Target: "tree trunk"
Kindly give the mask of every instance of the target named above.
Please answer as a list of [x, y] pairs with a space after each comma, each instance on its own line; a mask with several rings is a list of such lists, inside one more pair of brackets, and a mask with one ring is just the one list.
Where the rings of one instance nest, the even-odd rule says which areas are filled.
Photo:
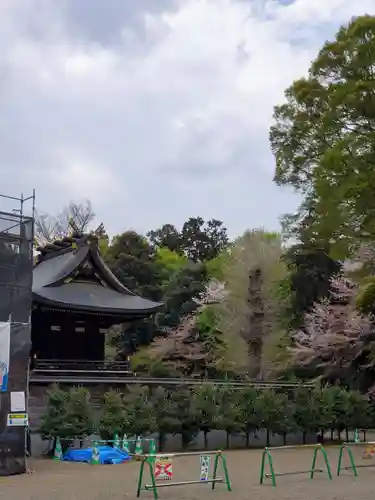
[[226, 448], [229, 449], [230, 445], [230, 432], [228, 431], [226, 431]]
[[345, 429], [346, 441], [347, 443], [349, 440], [349, 430], [347, 429]]
[[270, 433], [268, 429], [266, 431], [266, 446], [269, 447], [270, 445]]
[[303, 431], [302, 434], [302, 439], [304, 446], [306, 443], [306, 439], [307, 435], [306, 431]]
[[286, 446], [287, 444], [287, 434], [285, 431], [283, 434], [283, 445]]
[[182, 450], [186, 451], [190, 442], [190, 436], [187, 434], [186, 433], [182, 433], [181, 437], [182, 443]]
[[262, 292], [262, 285], [263, 279], [261, 269], [257, 268], [250, 271], [249, 275], [248, 298], [248, 305], [249, 315], [248, 330], [244, 336], [248, 346], [248, 373], [250, 378], [257, 379], [262, 379], [262, 361], [264, 334], [264, 306]]
[[246, 448], [249, 448], [250, 434], [249, 432], [246, 432]]
[[206, 429], [202, 432], [204, 432], [204, 447], [206, 451], [208, 448], [208, 435], [209, 431]]
[[166, 436], [164, 432], [159, 432], [158, 437], [158, 448], [161, 453], [164, 449], [165, 445]]

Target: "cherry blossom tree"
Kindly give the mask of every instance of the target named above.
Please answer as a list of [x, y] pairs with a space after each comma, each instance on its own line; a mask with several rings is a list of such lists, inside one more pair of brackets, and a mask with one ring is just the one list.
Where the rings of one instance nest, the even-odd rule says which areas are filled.
[[199, 374], [207, 374], [210, 368], [215, 367], [215, 356], [213, 351], [208, 350], [206, 345], [200, 334], [198, 322], [199, 313], [203, 311], [206, 307], [222, 301], [226, 294], [225, 285], [217, 280], [211, 280], [206, 286], [204, 292], [193, 300], [198, 306], [195, 312], [184, 316], [180, 324], [177, 328], [168, 328], [166, 332], [167, 336], [155, 339], [148, 349], [149, 358], [161, 360], [175, 372], [178, 372], [184, 375]]
[[359, 372], [364, 372], [375, 365], [371, 357], [371, 351], [375, 346], [375, 341], [373, 318], [369, 315], [360, 314], [356, 309], [355, 302], [358, 287], [351, 281], [343, 277], [336, 277], [331, 280], [330, 297], [314, 305], [313, 309], [305, 315], [304, 327], [293, 335], [294, 344], [290, 349], [293, 365], [300, 368], [306, 369], [311, 373], [331, 381], [339, 381], [346, 382], [353, 377], [360, 378]]

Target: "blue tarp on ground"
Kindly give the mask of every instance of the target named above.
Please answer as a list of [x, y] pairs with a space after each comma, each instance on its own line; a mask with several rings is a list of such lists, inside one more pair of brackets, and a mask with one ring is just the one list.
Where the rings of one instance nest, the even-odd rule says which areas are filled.
[[[129, 454], [121, 450], [107, 446], [98, 446], [97, 448], [101, 465], [102, 464], [119, 464], [132, 459]], [[64, 455], [62, 460], [67, 461], [82, 462], [91, 463], [92, 459], [92, 448], [87, 448], [83, 449], [69, 449]]]

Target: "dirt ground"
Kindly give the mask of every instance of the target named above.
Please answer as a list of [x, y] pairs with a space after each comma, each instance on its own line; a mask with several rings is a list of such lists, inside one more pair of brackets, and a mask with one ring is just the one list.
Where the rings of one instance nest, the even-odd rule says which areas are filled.
[[[204, 484], [159, 488], [159, 500], [196, 500], [200, 499], [235, 500], [285, 500], [351, 500], [355, 498], [373, 498], [375, 482], [375, 459], [363, 460], [360, 455], [361, 450], [357, 450], [356, 464], [374, 464], [374, 468], [359, 468], [357, 479], [349, 471], [344, 471], [340, 477], [336, 477], [338, 447], [327, 449], [334, 480], [329, 481], [326, 474], [320, 473], [311, 481], [306, 474], [277, 477], [276, 488], [272, 487], [269, 479], [264, 485], [259, 485], [259, 473], [261, 457], [261, 451], [231, 451], [226, 453], [230, 478], [232, 485], [232, 493], [228, 492], [223, 484], [217, 484], [214, 493], [209, 485]], [[29, 463], [32, 473], [19, 476], [0, 478], [0, 500], [106, 500], [135, 499], [138, 473], [140, 467], [139, 462], [134, 461], [120, 465], [95, 465], [77, 464], [47, 460], [34, 460]], [[273, 452], [275, 473], [282, 472], [307, 470], [311, 467], [312, 449], [301, 448], [297, 450], [277, 450]], [[178, 481], [199, 479], [199, 456], [173, 457], [173, 481]], [[140, 499], [153, 499], [152, 492], [142, 491]], [[318, 467], [324, 464], [319, 457]], [[150, 483], [146, 474], [145, 482]]]

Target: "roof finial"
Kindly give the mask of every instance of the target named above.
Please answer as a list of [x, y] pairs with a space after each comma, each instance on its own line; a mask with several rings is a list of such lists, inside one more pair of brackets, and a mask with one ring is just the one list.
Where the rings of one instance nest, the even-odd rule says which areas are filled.
[[70, 218], [68, 222], [68, 223], [72, 230], [74, 235], [79, 235], [81, 232], [78, 226], [74, 220], [73, 218]]
[[97, 236], [98, 238], [103, 237], [106, 235], [106, 231], [105, 230], [104, 225], [105, 224], [101, 223], [100, 224], [94, 232], [93, 230], [93, 234]]

